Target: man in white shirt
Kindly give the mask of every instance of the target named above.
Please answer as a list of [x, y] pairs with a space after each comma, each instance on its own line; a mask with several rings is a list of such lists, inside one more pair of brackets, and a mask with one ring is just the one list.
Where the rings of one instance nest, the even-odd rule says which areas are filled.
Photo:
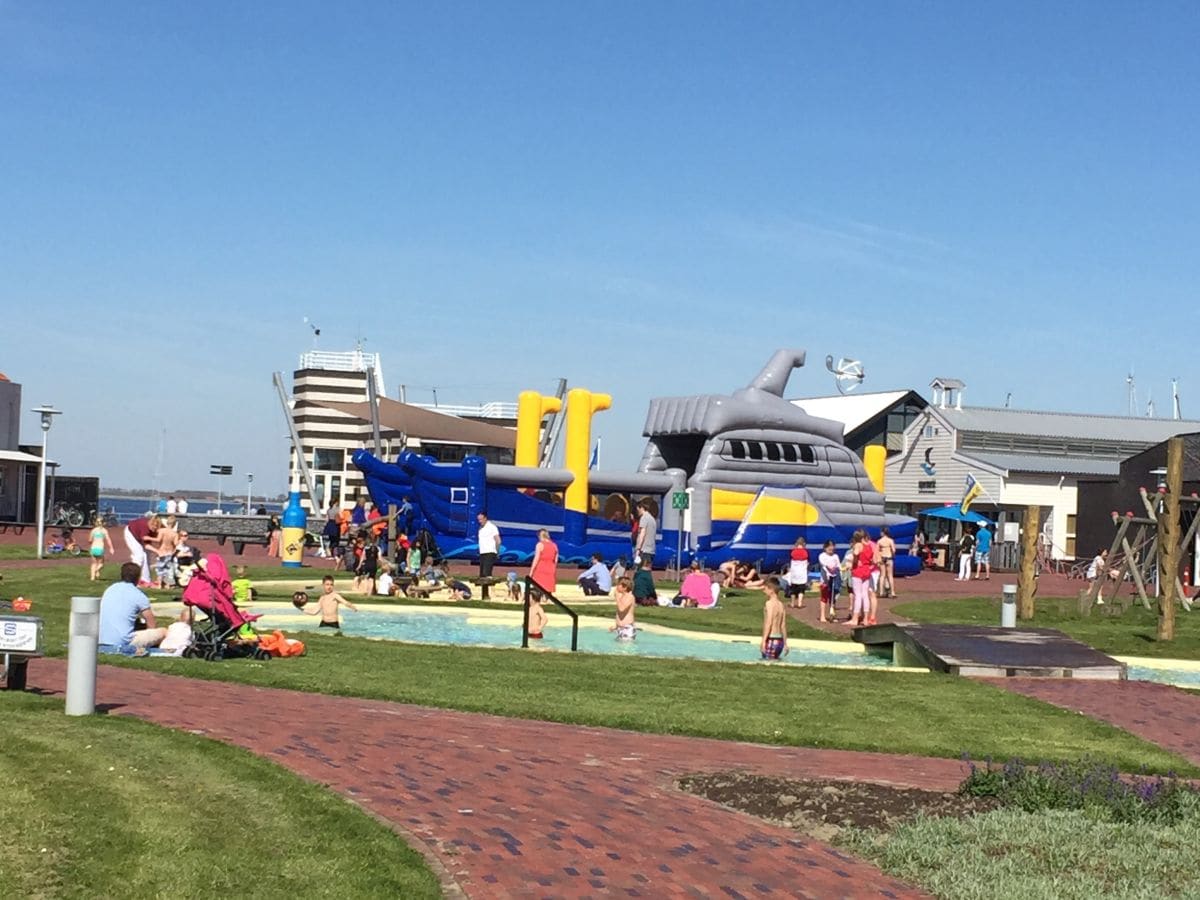
[[177, 512], [177, 501], [173, 496], [168, 498], [166, 506], [166, 511], [168, 515], [175, 515]]
[[[501, 539], [497, 526], [489, 521], [487, 515], [481, 512], [477, 515], [479, 556], [479, 574], [481, 578], [490, 577], [497, 559]], [[481, 588], [481, 600], [489, 600], [489, 585], [483, 584]]]
[[178, 515], [186, 515], [188, 510], [188, 501], [182, 496], [178, 498], [176, 505], [176, 511]]
[[597, 553], [592, 556], [592, 566], [579, 576], [578, 581], [586, 596], [607, 596], [612, 588], [612, 575], [603, 563], [601, 554]]

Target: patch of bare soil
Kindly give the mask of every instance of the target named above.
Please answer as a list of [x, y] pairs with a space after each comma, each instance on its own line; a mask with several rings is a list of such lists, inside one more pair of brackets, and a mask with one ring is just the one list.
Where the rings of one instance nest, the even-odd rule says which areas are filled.
[[921, 814], [932, 817], [964, 817], [996, 808], [996, 800], [949, 793], [858, 782], [793, 780], [753, 775], [738, 772], [684, 776], [678, 783], [681, 789], [774, 823], [799, 830], [820, 840], [831, 841], [845, 828], [888, 830]]

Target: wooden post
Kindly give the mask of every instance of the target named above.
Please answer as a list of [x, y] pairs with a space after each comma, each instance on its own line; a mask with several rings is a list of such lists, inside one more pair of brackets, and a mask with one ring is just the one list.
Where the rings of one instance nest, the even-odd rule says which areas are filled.
[[1028, 620], [1034, 618], [1034, 603], [1037, 585], [1037, 544], [1039, 532], [1040, 506], [1027, 506], [1023, 518], [1021, 541], [1022, 550], [1017, 602], [1019, 619]]
[[1171, 437], [1167, 443], [1167, 469], [1165, 494], [1160, 490], [1164, 506], [1158, 517], [1159, 579], [1160, 588], [1157, 633], [1157, 639], [1161, 641], [1173, 641], [1175, 629], [1175, 608], [1180, 552], [1180, 496], [1182, 488], [1183, 462], [1183, 440], [1179, 437]]
[[388, 522], [387, 529], [388, 546], [391, 566], [393, 572], [397, 572], [398, 553], [397, 538], [396, 508], [394, 504], [388, 504], [387, 509]]

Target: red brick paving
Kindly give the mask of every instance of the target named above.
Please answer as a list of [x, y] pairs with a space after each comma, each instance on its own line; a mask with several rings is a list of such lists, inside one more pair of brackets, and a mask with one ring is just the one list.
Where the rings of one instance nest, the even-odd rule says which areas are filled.
[[[957, 761], [853, 752], [774, 747], [571, 726], [181, 678], [164, 674], [101, 666], [97, 699], [117, 712], [240, 745], [334, 789], [393, 825], [437, 863], [469, 897], [695, 897], [912, 898], [926, 896], [825, 844], [678, 791], [672, 784], [681, 773], [735, 769], [773, 775], [883, 781], [903, 785], [952, 790], [963, 775]], [[37, 660], [31, 666], [30, 685], [61, 692], [66, 668], [64, 660]]]
[[988, 680], [996, 686], [1104, 721], [1176, 753], [1200, 766], [1200, 695], [1166, 685], [1138, 681], [1112, 682], [1048, 679], [1009, 678]]

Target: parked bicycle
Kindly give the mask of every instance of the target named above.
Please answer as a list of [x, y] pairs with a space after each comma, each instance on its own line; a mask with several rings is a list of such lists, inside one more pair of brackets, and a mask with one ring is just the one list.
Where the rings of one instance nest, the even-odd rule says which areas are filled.
[[58, 526], [81, 527], [85, 520], [85, 511], [76, 505], [63, 502], [59, 502], [52, 508], [48, 524]]

